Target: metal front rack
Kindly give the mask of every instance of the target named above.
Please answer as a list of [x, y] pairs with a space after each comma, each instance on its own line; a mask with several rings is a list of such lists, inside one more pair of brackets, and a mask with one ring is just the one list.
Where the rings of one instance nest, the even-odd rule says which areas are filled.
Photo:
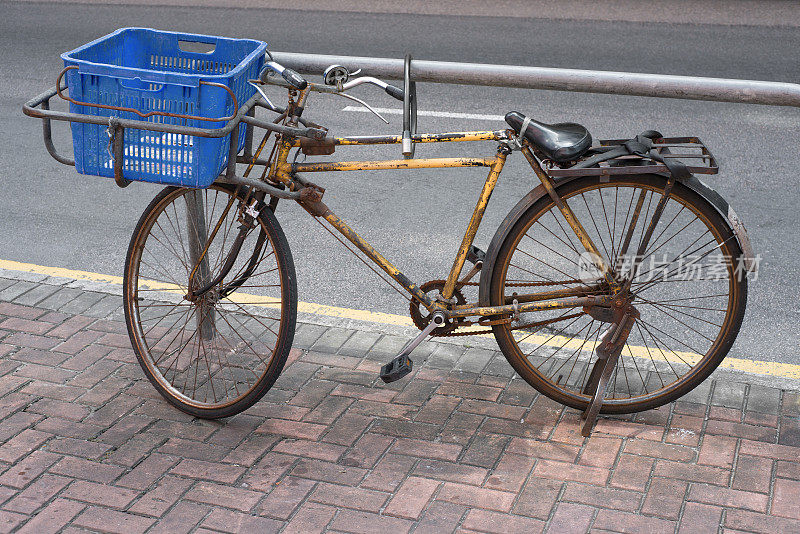
[[[627, 174], [670, 173], [664, 164], [643, 156], [635, 155], [626, 155], [602, 162], [595, 167], [583, 168], [562, 168], [551, 165], [544, 166], [548, 174], [554, 178], [582, 176], [605, 176]], [[677, 159], [685, 164], [688, 171], [694, 174], [718, 174], [718, 166], [712, 154], [698, 137], [667, 137], [654, 140], [653, 144], [661, 157]], [[600, 147], [616, 146], [625, 144], [629, 140], [625, 139], [600, 140]]]

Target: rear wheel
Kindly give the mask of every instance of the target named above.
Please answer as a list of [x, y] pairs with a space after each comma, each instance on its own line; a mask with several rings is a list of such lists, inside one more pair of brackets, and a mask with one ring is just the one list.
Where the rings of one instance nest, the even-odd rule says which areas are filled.
[[[212, 418], [231, 416], [250, 407], [266, 393], [280, 374], [292, 344], [296, 321], [297, 293], [294, 266], [285, 236], [271, 211], [265, 207], [246, 233], [239, 254], [226, 276], [201, 296], [195, 297], [189, 290], [190, 277], [194, 292], [213, 281], [221, 272], [243, 221], [242, 210], [250, 201], [243, 190], [227, 186], [213, 185], [204, 191], [169, 187], [156, 196], [142, 215], [132, 237], [127, 256], [124, 281], [124, 308], [131, 342], [144, 372], [164, 398], [180, 409], [197, 417]], [[206, 253], [201, 254], [210, 235], [211, 241]]]
[[[650, 409], [676, 399], [701, 383], [720, 363], [733, 344], [741, 324], [746, 302], [747, 284], [740, 267], [742, 253], [732, 229], [709, 202], [682, 184], [676, 184], [646, 249], [628, 294], [639, 314], [608, 385], [603, 413], [625, 413]], [[547, 194], [536, 201], [513, 222], [497, 253], [490, 279], [490, 305], [501, 305], [514, 301], [537, 300], [536, 294], [557, 291], [573, 296], [609, 295], [608, 285], [592, 267], [584, 248]], [[592, 399], [586, 384], [597, 359], [594, 348], [611, 324], [579, 307], [520, 314], [509, 323], [492, 326], [501, 350], [519, 375], [539, 391], [558, 402], [584, 410]], [[580, 177], [558, 188], [558, 194], [565, 199], [613, 270], [616, 280], [630, 278], [634, 257], [667, 181], [659, 175], [613, 177], [602, 182], [599, 177]], [[631, 236], [627, 253], [621, 257], [627, 235]], [[640, 217], [633, 215], [641, 201]]]

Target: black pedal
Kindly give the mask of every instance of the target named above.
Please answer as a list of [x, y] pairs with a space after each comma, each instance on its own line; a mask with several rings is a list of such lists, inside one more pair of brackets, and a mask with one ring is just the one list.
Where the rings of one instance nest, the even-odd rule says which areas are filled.
[[474, 265], [479, 262], [483, 263], [485, 260], [485, 256], [486, 256], [485, 252], [480, 249], [474, 245], [471, 245], [470, 249], [468, 252], [466, 259], [469, 262]]
[[390, 383], [402, 378], [411, 372], [413, 367], [413, 363], [411, 359], [406, 356], [400, 355], [381, 367], [380, 376], [381, 380], [385, 383]]

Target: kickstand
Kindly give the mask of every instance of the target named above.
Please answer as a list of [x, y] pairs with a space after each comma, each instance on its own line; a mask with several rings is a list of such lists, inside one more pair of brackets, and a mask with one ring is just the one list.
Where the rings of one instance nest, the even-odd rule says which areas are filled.
[[584, 422], [580, 433], [585, 437], [589, 437], [601, 410], [608, 384], [617, 363], [623, 347], [638, 316], [638, 312], [632, 306], [623, 316], [619, 323], [617, 323], [604, 334], [601, 341], [596, 348], [598, 358], [590, 374], [582, 393], [593, 395], [591, 402], [581, 416]]

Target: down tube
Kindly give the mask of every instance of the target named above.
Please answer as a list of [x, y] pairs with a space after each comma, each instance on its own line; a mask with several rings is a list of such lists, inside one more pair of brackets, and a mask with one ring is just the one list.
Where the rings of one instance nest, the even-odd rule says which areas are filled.
[[321, 216], [327, 221], [351, 242], [355, 245], [394, 280], [404, 288], [412, 295], [430, 309], [433, 305], [433, 301], [414, 283], [409, 279], [395, 266], [376, 250], [341, 219], [326, 207]]

